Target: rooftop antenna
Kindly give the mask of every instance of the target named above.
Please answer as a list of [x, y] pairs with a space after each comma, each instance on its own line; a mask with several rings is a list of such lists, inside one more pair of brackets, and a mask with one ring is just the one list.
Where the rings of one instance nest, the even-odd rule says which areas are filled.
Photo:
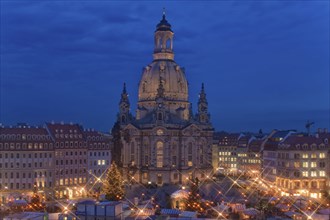
[[308, 137], [310, 134], [310, 130], [311, 126], [315, 124], [314, 122], [310, 122], [309, 119], [305, 125], [305, 128], [306, 126]]

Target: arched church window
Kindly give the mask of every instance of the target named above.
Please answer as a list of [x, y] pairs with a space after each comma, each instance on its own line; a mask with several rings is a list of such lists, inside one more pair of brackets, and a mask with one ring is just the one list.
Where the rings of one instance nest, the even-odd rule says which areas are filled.
[[188, 154], [192, 154], [192, 143], [189, 143], [188, 146]]
[[134, 142], [131, 142], [130, 149], [130, 154], [131, 152], [130, 159], [131, 163], [133, 166], [135, 162], [133, 161], [135, 161], [134, 157], [135, 151], [135, 146]]
[[124, 123], [126, 122], [126, 117], [123, 115], [121, 119], [121, 122]]
[[193, 166], [192, 157], [192, 145], [191, 141], [188, 145], [188, 166]]
[[171, 39], [167, 39], [166, 44], [166, 49], [171, 49]]
[[158, 113], [157, 119], [159, 120], [163, 120], [163, 117], [162, 113]]
[[157, 154], [156, 156], [157, 162], [156, 166], [160, 168], [161, 167], [163, 167], [163, 154], [164, 146], [163, 142], [159, 141], [156, 144], [156, 150]]

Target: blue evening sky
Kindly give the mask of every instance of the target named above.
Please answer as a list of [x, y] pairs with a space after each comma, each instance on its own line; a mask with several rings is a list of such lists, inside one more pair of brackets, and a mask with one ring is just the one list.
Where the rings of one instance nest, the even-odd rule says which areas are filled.
[[176, 63], [186, 68], [190, 98], [195, 112], [201, 81], [205, 84], [212, 122], [216, 130], [237, 131], [258, 131], [261, 127], [265, 132], [274, 129], [293, 129], [304, 130], [304, 125], [307, 120], [315, 121], [314, 132], [318, 127], [329, 128], [329, 1], [179, 1], [175, 2], [129, 1], [3, 1], [1, 3], [1, 66], [0, 123], [7, 125], [13, 125], [20, 121], [35, 125], [48, 121], [81, 123], [85, 127], [106, 131], [110, 130], [115, 120], [123, 82], [127, 82], [127, 89], [130, 95], [131, 109], [135, 114], [138, 85], [143, 67], [152, 61], [153, 35], [156, 24], [160, 21], [163, 7], [166, 7], [167, 20], [171, 23], [175, 36], [174, 46]]

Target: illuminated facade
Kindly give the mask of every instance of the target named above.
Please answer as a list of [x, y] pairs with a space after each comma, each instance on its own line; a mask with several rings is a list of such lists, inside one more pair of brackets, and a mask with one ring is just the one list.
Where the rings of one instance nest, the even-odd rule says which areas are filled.
[[214, 144], [215, 157], [214, 158], [214, 167], [215, 171], [222, 173], [222, 172], [226, 174], [237, 174], [238, 172], [238, 164], [237, 151], [238, 141], [241, 136], [243, 136], [243, 134], [233, 134], [221, 133], [215, 137], [216, 142]]
[[95, 186], [91, 193], [96, 192], [100, 192], [100, 188], [102, 184], [101, 180], [106, 177], [106, 172], [111, 162], [111, 154], [110, 150], [111, 136], [92, 130], [85, 130], [85, 134], [87, 141], [87, 162], [88, 160], [87, 169], [89, 174], [88, 183], [89, 185], [93, 185]]
[[276, 186], [281, 189], [283, 194], [288, 194], [309, 196], [313, 198], [322, 198], [322, 190], [327, 190], [327, 181], [329, 181], [328, 170], [330, 161], [328, 156], [329, 148], [328, 137], [321, 138], [316, 136], [304, 136], [292, 135], [279, 144], [277, 151], [277, 165]]
[[153, 61], [144, 68], [139, 85], [136, 117], [132, 116], [129, 110], [130, 105], [125, 86], [122, 93], [120, 103], [120, 110], [118, 116], [118, 122], [120, 125], [122, 142], [121, 155], [121, 161], [125, 171], [125, 178], [143, 183], [153, 182], [160, 185], [164, 183], [181, 183], [193, 177], [204, 179], [212, 172], [211, 155], [213, 128], [210, 122], [210, 118], [204, 85], [203, 84], [199, 97], [197, 115], [193, 114], [191, 104], [188, 99], [188, 85], [185, 74], [184, 68], [180, 67], [174, 60], [173, 45], [173, 32], [170, 25], [163, 14], [163, 18], [157, 26], [154, 38], [155, 40], [155, 46], [153, 56]]
[[[85, 130], [79, 125], [75, 124], [52, 123], [48, 123], [44, 126], [40, 127], [34, 127], [23, 124], [13, 127], [0, 127], [0, 188], [2, 199], [1, 201], [12, 198], [17, 198], [23, 195], [27, 197], [32, 193], [35, 184], [40, 192], [44, 192], [46, 199], [63, 198], [69, 198], [79, 196], [86, 194], [85, 186], [89, 187], [87, 184], [89, 180], [94, 181], [95, 177], [100, 178], [110, 163], [111, 157], [110, 150], [111, 140], [110, 136], [95, 131]], [[88, 156], [96, 154], [98, 159], [93, 156]], [[88, 169], [93, 171], [88, 173]], [[100, 160], [100, 165], [97, 164]], [[95, 166], [93, 164], [97, 161]]]
[[215, 165], [214, 169], [225, 174], [238, 175], [243, 175], [253, 177], [259, 176], [261, 172], [262, 160], [262, 148], [265, 141], [265, 138], [260, 139], [260, 137], [256, 135], [257, 136], [242, 134], [227, 134], [226, 133], [214, 138], [216, 138], [216, 142], [214, 145], [213, 150], [217, 152], [212, 155], [218, 155], [213, 157], [213, 160], [217, 160], [213, 164]]
[[22, 124], [16, 127], [0, 127], [0, 186], [1, 196], [0, 203], [5, 201], [14, 199], [20, 196], [28, 199], [32, 194], [32, 190], [35, 184], [39, 188], [51, 193], [50, 187], [54, 187], [54, 166], [53, 162], [54, 154], [54, 143], [49, 134], [44, 128], [36, 127], [32, 127]]

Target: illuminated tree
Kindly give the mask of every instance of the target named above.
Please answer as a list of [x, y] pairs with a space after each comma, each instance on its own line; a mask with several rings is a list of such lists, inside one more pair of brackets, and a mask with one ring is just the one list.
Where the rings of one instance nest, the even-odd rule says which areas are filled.
[[204, 210], [201, 200], [201, 197], [199, 193], [199, 179], [197, 178], [191, 180], [190, 189], [188, 197], [186, 203], [186, 210], [191, 211], [203, 212]]
[[123, 179], [122, 175], [117, 166], [115, 162], [113, 161], [110, 168], [107, 173], [106, 176], [105, 180], [103, 182], [103, 191], [105, 194], [105, 198], [108, 200], [112, 201], [116, 201], [120, 200], [124, 197], [125, 193], [124, 185], [123, 183]]
[[37, 192], [38, 192], [38, 189], [36, 184], [34, 184], [33, 194], [31, 200], [31, 202], [29, 204], [28, 209], [35, 210], [37, 211], [44, 210], [45, 206], [41, 201], [40, 197]]

